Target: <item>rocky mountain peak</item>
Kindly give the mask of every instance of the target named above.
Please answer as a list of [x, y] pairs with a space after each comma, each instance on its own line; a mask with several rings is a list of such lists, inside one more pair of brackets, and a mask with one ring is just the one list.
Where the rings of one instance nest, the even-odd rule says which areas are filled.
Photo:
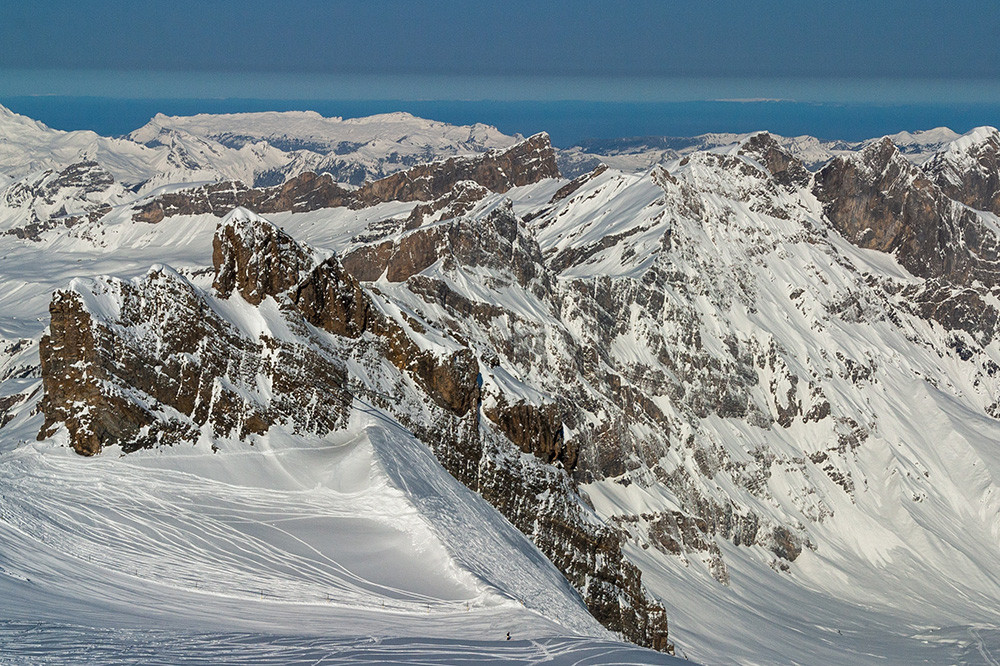
[[811, 175], [802, 162], [792, 155], [779, 144], [769, 132], [762, 132], [753, 135], [742, 143], [738, 153], [754, 159], [767, 169], [774, 179], [783, 186], [790, 188], [804, 187], [810, 181]]
[[[856, 156], [837, 158], [816, 174], [814, 192], [834, 228], [855, 245], [892, 254], [903, 267], [915, 276], [933, 279], [959, 289], [938, 287], [920, 292], [919, 308], [947, 328], [965, 330], [978, 339], [988, 341], [995, 335], [995, 318], [978, 290], [962, 291], [977, 282], [988, 290], [999, 282], [1000, 239], [994, 230], [972, 211], [953, 200], [918, 167], [906, 161], [888, 137], [868, 146]], [[975, 323], [968, 318], [969, 310], [982, 309], [984, 316]]]
[[924, 170], [937, 185], [951, 198], [971, 207], [1000, 214], [1000, 131], [991, 127], [979, 127], [949, 143], [946, 148], [934, 154], [923, 166]]
[[546, 133], [541, 133], [530, 137], [507, 149], [491, 151], [475, 157], [457, 157], [416, 167], [368, 184], [357, 190], [354, 206], [367, 206], [388, 200], [411, 201], [430, 201], [447, 193], [460, 181], [471, 180], [494, 192], [503, 193], [514, 187], [535, 183], [542, 179], [560, 177], [554, 151]]
[[264, 298], [282, 293], [298, 284], [315, 263], [315, 259], [291, 237], [267, 220], [244, 208], [237, 208], [219, 223], [213, 242], [213, 263], [215, 271], [214, 288], [220, 296], [227, 297], [235, 290], [249, 303], [257, 306]]
[[[861, 246], [892, 253], [908, 242], [915, 233], [924, 236], [933, 235], [944, 210], [950, 205], [947, 200], [914, 166], [907, 162], [890, 139], [886, 137], [868, 146], [856, 155], [838, 157], [816, 174], [814, 192], [835, 227], [850, 240]], [[921, 275], [928, 269], [914, 266]]]

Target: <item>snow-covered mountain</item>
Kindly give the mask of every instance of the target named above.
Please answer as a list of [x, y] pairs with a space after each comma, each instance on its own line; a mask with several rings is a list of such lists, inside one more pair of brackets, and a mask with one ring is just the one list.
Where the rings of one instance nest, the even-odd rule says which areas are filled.
[[491, 126], [480, 124], [466, 127], [426, 120], [401, 112], [349, 119], [329, 118], [308, 112], [272, 112], [229, 114], [206, 114], [184, 117], [155, 116], [148, 124], [128, 135], [132, 140], [147, 145], [156, 145], [182, 137], [190, 137], [238, 150], [263, 143], [296, 156], [299, 162], [293, 166], [263, 171], [257, 176], [257, 183], [272, 179], [265, 184], [278, 184], [280, 175], [296, 175], [306, 167], [321, 173], [329, 173], [339, 182], [359, 185], [368, 180], [383, 177], [404, 168], [443, 157], [472, 154], [513, 145], [517, 138], [504, 135]]
[[[456, 126], [399, 113], [352, 119], [325, 118], [313, 112], [257, 113], [180, 117], [158, 116], [125, 137], [106, 138], [89, 131], [63, 132], [0, 107], [0, 186], [22, 181], [22, 190], [77, 163], [97, 164], [128, 192], [116, 194], [118, 204], [182, 184], [236, 181], [250, 187], [277, 186], [306, 172], [329, 174], [336, 182], [353, 187], [421, 163], [455, 156], [467, 156], [514, 145], [521, 137], [509, 137], [486, 125]], [[3, 212], [9, 220], [12, 201], [8, 200]], [[43, 219], [49, 219], [49, 211], [34, 211]], [[17, 202], [26, 209], [23, 195]]]
[[[348, 652], [362, 660], [416, 658], [448, 664], [469, 658], [528, 663], [549, 654], [568, 664], [621, 649], [620, 638], [706, 663], [992, 663], [1000, 646], [1000, 581], [995, 572], [1000, 524], [998, 257], [996, 130], [980, 129], [962, 137], [928, 133], [831, 147], [825, 160], [799, 159], [822, 143], [760, 134], [699, 138], [639, 174], [602, 166], [570, 180], [560, 177], [547, 136], [492, 147], [480, 138], [475, 156], [447, 157], [353, 186], [303, 172], [278, 185], [188, 181], [132, 194], [98, 158], [84, 167], [55, 163], [0, 190], [7, 215], [0, 250], [0, 526], [1, 641], [43, 652], [32, 632], [74, 650], [73, 626], [136, 632], [137, 642], [232, 646], [293, 644], [310, 655]], [[235, 150], [279, 140], [330, 141], [339, 122], [310, 115], [256, 118], [154, 119], [156, 137], [176, 131]], [[669, 657], [634, 649], [628, 663], [669, 663]], [[361, 642], [364, 635], [398, 638], [388, 645]], [[333, 624], [342, 643], [316, 637]]]
[[[602, 163], [610, 167], [627, 172], [639, 172], [647, 170], [657, 164], [668, 165], [695, 151], [722, 151], [735, 149], [756, 133], [709, 133], [692, 137], [642, 137], [591, 141], [559, 151], [559, 165], [564, 176], [573, 177], [586, 173]], [[847, 155], [878, 141], [882, 137], [856, 142], [837, 140], [820, 140], [811, 136], [785, 137], [773, 134], [772, 138], [787, 152], [803, 163], [806, 168], [815, 171], [838, 156]], [[948, 128], [940, 128], [911, 132], [904, 131], [887, 136], [905, 157], [916, 164], [922, 164], [954, 143], [961, 136]], [[976, 134], [976, 129], [965, 136]]]

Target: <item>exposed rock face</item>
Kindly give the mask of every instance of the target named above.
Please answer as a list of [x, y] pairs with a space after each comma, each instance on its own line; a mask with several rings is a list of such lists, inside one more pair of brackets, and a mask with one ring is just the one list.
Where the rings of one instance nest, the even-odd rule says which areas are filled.
[[111, 173], [94, 161], [88, 160], [68, 166], [61, 170], [56, 178], [47, 182], [42, 192], [42, 196], [52, 203], [57, 194], [66, 188], [70, 188], [85, 194], [98, 193], [106, 190], [116, 181]]
[[922, 168], [948, 197], [977, 209], [1000, 214], [1000, 132], [993, 128], [981, 127], [953, 142], [948, 148], [935, 154]]
[[571, 471], [576, 463], [578, 452], [571, 447], [566, 447], [559, 407], [555, 405], [536, 406], [520, 403], [513, 405], [503, 404], [484, 410], [484, 414], [498, 426], [502, 432], [524, 452], [533, 454], [548, 463], [553, 463], [557, 461]]
[[244, 207], [259, 213], [302, 212], [325, 208], [345, 206], [360, 208], [386, 201], [430, 201], [450, 193], [459, 181], [471, 181], [493, 192], [505, 192], [515, 186], [530, 184], [559, 175], [552, 147], [546, 134], [539, 134], [531, 137], [506, 150], [497, 150], [473, 157], [458, 157], [418, 166], [366, 184], [356, 190], [347, 190], [336, 184], [328, 174], [303, 173], [279, 186], [268, 188], [250, 188], [237, 181], [215, 183], [190, 190], [162, 195], [142, 205], [134, 215], [136, 221], [156, 223], [175, 215], [212, 214], [222, 217], [235, 207]]
[[906, 161], [888, 138], [867, 148], [856, 157], [836, 159], [817, 174], [815, 192], [834, 226], [847, 238], [860, 246], [894, 254], [903, 266], [917, 276], [945, 278], [958, 284], [977, 279], [991, 285], [996, 283], [998, 250], [995, 236], [985, 232], [980, 219], [973, 213], [958, 206], [914, 166]]
[[[46, 437], [58, 423], [66, 423], [74, 450], [87, 456], [97, 453], [105, 446], [119, 445], [125, 452], [161, 444], [173, 444], [196, 439], [200, 428], [208, 424], [217, 436], [239, 439], [263, 432], [278, 419], [324, 432], [343, 426], [349, 400], [344, 392], [344, 370], [315, 351], [266, 336], [257, 341], [248, 338], [214, 312], [201, 294], [186, 279], [166, 268], [156, 268], [135, 283], [112, 279], [76, 285], [74, 291], [58, 292], [52, 300], [50, 334], [43, 339], [41, 350], [45, 396], [41, 408], [47, 419], [41, 435]], [[259, 392], [261, 378], [272, 386], [273, 397], [269, 399]], [[286, 413], [276, 406], [304, 401], [299, 409]], [[88, 302], [105, 304], [97, 318], [88, 309]]]
[[[810, 218], [812, 177], [765, 133], [749, 138], [735, 154], [694, 153], [672, 174], [660, 169], [639, 177], [598, 170], [564, 187], [525, 222], [495, 188], [491, 170], [448, 161], [350, 194], [339, 205], [361, 205], [401, 196], [423, 201], [405, 218], [378, 221], [350, 241], [342, 257], [322, 255], [251, 212], [240, 210], [219, 224], [214, 242], [215, 294], [204, 294], [164, 268], [133, 284], [111, 281], [61, 294], [53, 301], [51, 335], [42, 343], [47, 433], [64, 422], [75, 449], [91, 454], [113, 443], [128, 449], [211, 436], [249, 441], [275, 424], [311, 433], [341, 427], [352, 400], [364, 399], [391, 414], [426, 443], [449, 472], [490, 501], [561, 569], [603, 624], [640, 644], [667, 649], [664, 609], [643, 589], [639, 570], [623, 558], [626, 544], [698, 564], [721, 584], [730, 582], [723, 541], [763, 554], [776, 571], [787, 571], [807, 550], [818, 548], [806, 526], [834, 515], [822, 491], [852, 502], [864, 480], [858, 477], [857, 458], [880, 414], [856, 411], [863, 401], [840, 397], [885, 381], [879, 359], [850, 350], [813, 349], [800, 358], [758, 322], [801, 316], [797, 331], [860, 326], [904, 331], [899, 340], [920, 340], [915, 321], [932, 319], [955, 333], [945, 352], [976, 364], [998, 321], [989, 290], [996, 237], [976, 213], [954, 202], [885, 140], [818, 173], [812, 190], [825, 207], [827, 228]], [[671, 507], [597, 519], [587, 508], [582, 489], [632, 484], [671, 495]], [[828, 239], [838, 232], [863, 247], [893, 253], [921, 282], [894, 283], [860, 275]], [[783, 287], [777, 307], [759, 295], [783, 274], [777, 259], [791, 246], [812, 260], [816, 283]], [[215, 299], [240, 299], [280, 323], [281, 334], [247, 334], [214, 313], [226, 307]], [[787, 453], [799, 433], [809, 433], [812, 451]], [[280, 206], [310, 199], [293, 183]], [[984, 384], [997, 371], [983, 361], [978, 371]], [[767, 446], [767, 437], [786, 443], [784, 450]], [[734, 311], [749, 329], [730, 323]], [[438, 197], [435, 183], [452, 183]]]
[[213, 261], [215, 268], [215, 279], [213, 286], [221, 296], [227, 297], [235, 290], [251, 305], [258, 305], [265, 297], [279, 294], [299, 284], [303, 276], [314, 265], [314, 258], [289, 236], [249, 211], [238, 209], [220, 224], [213, 239]]
[[782, 148], [768, 132], [762, 132], [750, 137], [740, 148], [739, 153], [750, 157], [756, 160], [767, 169], [776, 182], [788, 188], [796, 188], [806, 186], [811, 179], [811, 175], [800, 160], [796, 158]]
[[353, 199], [351, 192], [337, 185], [328, 174], [318, 175], [312, 172], [306, 172], [288, 180], [281, 185], [269, 188], [251, 188], [238, 181], [225, 181], [202, 186], [189, 190], [161, 195], [141, 206], [132, 218], [138, 222], [158, 223], [167, 217], [178, 215], [214, 214], [220, 218], [236, 207], [242, 207], [261, 213], [269, 213], [289, 211], [304, 212], [325, 208], [343, 206]]
[[467, 350], [462, 350], [444, 359], [423, 350], [413, 342], [399, 323], [374, 311], [369, 297], [335, 256], [317, 264], [315, 256], [271, 223], [247, 211], [237, 210], [218, 226], [214, 241], [215, 287], [220, 296], [228, 297], [234, 290], [254, 306], [268, 296], [291, 302], [305, 321], [336, 335], [357, 339], [367, 330], [387, 341], [386, 358], [401, 370], [407, 371], [440, 406], [464, 416], [476, 402], [478, 394], [475, 380], [479, 367]]
[[356, 205], [362, 207], [385, 201], [429, 201], [445, 195], [460, 181], [473, 181], [494, 192], [503, 193], [513, 187], [534, 183], [545, 178], [558, 177], [559, 173], [554, 153], [547, 134], [542, 133], [533, 136], [504, 151], [494, 151], [472, 158], [450, 158], [442, 162], [435, 162], [395, 174], [362, 187], [356, 194]]
[[570, 196], [586, 183], [605, 172], [608, 167], [603, 164], [599, 164], [591, 171], [576, 177], [569, 183], [560, 188], [553, 196], [549, 203], [554, 203]]
[[[314, 268], [303, 281], [296, 285], [290, 296], [293, 303], [301, 310], [308, 322], [335, 334], [351, 338], [358, 338], [369, 326], [370, 312], [370, 302], [355, 279], [348, 274], [336, 258], [332, 258]], [[269, 292], [273, 295], [281, 293], [291, 285]]]
[[[72, 292], [56, 293], [50, 306], [50, 334], [42, 339], [40, 351], [45, 396], [41, 407], [47, 418], [39, 437], [51, 435], [57, 423], [64, 423], [69, 430], [73, 448], [82, 455], [95, 455], [106, 444], [137, 437], [142, 427], [150, 425], [152, 418], [141, 409], [117, 395], [108, 395], [101, 390], [108, 374], [99, 352], [99, 329], [95, 330], [91, 316], [84, 308], [82, 297]], [[84, 404], [88, 409], [79, 409]]]
[[[383, 275], [391, 282], [403, 282], [441, 261], [454, 265], [513, 271], [519, 283], [524, 287], [536, 277], [542, 277], [540, 272], [541, 254], [537, 245], [519, 225], [508, 201], [500, 204], [486, 215], [474, 221], [461, 214], [471, 210], [478, 201], [469, 201], [463, 196], [470, 190], [462, 190], [463, 197], [457, 207], [446, 195], [444, 204], [435, 201], [437, 217], [444, 216], [448, 221], [435, 224], [433, 219], [424, 219], [426, 212], [416, 208], [407, 226], [422, 225], [392, 240], [375, 239], [343, 256], [344, 267], [360, 280], [371, 281]], [[485, 190], [471, 190], [485, 197]], [[447, 219], [457, 212], [459, 216]]]
[[815, 193], [834, 226], [850, 241], [862, 247], [892, 253], [903, 266], [916, 276], [934, 279], [938, 286], [920, 291], [919, 308], [924, 315], [954, 330], [965, 330], [982, 340], [990, 340], [996, 332], [992, 306], [982, 305], [987, 317], [970, 317], [968, 309], [959, 304], [973, 299], [982, 303], [984, 297], [967, 292], [956, 302], [952, 293], [970, 288], [977, 282], [989, 289], [997, 285], [1000, 277], [1000, 240], [975, 213], [952, 200], [920, 170], [905, 160], [888, 138], [870, 146], [855, 157], [836, 159], [817, 174]]
[[[665, 613], [623, 553], [645, 552], [636, 562], [683, 568], [727, 586], [733, 551], [787, 573], [810, 553], [840, 546], [823, 540], [852, 511], [885, 499], [915, 516], [941, 479], [938, 450], [926, 457], [934, 474], [904, 457], [917, 432], [908, 387], [928, 387], [929, 395], [969, 414], [983, 433], [1000, 414], [1000, 366], [995, 344], [997, 232], [991, 219], [951, 199], [943, 183], [905, 160], [888, 139], [831, 163], [814, 178], [766, 132], [722, 152], [692, 152], [670, 173], [660, 167], [639, 176], [600, 168], [525, 206], [526, 216], [483, 183], [498, 174], [445, 161], [346, 195], [338, 205], [363, 205], [396, 196], [422, 201], [405, 217], [378, 220], [337, 248], [338, 256], [315, 252], [257, 216], [244, 211], [220, 224], [215, 239], [215, 292], [209, 295], [154, 274], [142, 281], [78, 286], [53, 300], [51, 333], [42, 345], [47, 433], [64, 422], [81, 454], [117, 443], [128, 449], [201, 437], [249, 438], [275, 424], [308, 434], [342, 425], [340, 409], [357, 399], [374, 404], [423, 440], [452, 475], [484, 496], [559, 566], [603, 624], [640, 644], [667, 649]], [[230, 308], [253, 313], [282, 333], [250, 333], [211, 316]], [[322, 179], [306, 178], [276, 205], [324, 201]], [[871, 252], [858, 252], [843, 239], [867, 249], [895, 254], [908, 276]], [[877, 446], [893, 451], [893, 460], [870, 473]], [[887, 495], [886, 472], [905, 493], [902, 500]], [[217, 321], [193, 332], [180, 321]], [[435, 188], [469, 174], [438, 196]]]
[[82, 161], [68, 166], [57, 172], [53, 170], [44, 172], [34, 183], [18, 182], [4, 192], [3, 203], [13, 207], [20, 206], [34, 199], [50, 204], [56, 204], [58, 199], [65, 197], [68, 192], [72, 192], [73, 199], [85, 199], [87, 195], [104, 192], [115, 183], [114, 178], [108, 171], [94, 161]]

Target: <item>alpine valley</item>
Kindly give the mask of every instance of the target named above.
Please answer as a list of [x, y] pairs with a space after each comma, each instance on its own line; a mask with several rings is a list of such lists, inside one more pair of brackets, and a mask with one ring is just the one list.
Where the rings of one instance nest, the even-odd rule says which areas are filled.
[[682, 664], [990, 664], [1000, 658], [1000, 131], [983, 127], [961, 136], [944, 128], [850, 143], [759, 134], [602, 141], [557, 151], [545, 134], [513, 138], [485, 125], [453, 126], [400, 113], [346, 120], [304, 112], [158, 117], [123, 138], [56, 130], [0, 107], [0, 663], [159, 663]]

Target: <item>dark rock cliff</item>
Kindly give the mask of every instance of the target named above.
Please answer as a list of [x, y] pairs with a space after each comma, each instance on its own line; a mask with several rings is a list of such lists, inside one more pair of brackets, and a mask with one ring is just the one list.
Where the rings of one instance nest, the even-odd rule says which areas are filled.
[[[955, 202], [921, 170], [907, 161], [886, 137], [854, 156], [837, 158], [816, 175], [814, 192], [834, 227], [850, 241], [861, 247], [893, 254], [902, 266], [916, 276], [936, 280], [938, 285], [952, 285], [959, 290], [979, 284], [987, 290], [1000, 284], [1000, 239], [975, 212]], [[920, 290], [918, 301], [921, 312], [951, 329], [968, 330], [981, 339], [990, 340], [995, 333], [995, 317], [987, 317], [971, 326], [960, 315], [961, 309], [950, 306], [952, 289]]]
[[815, 192], [831, 222], [847, 239], [862, 247], [894, 254], [902, 265], [916, 276], [942, 278], [958, 283], [979, 279], [988, 284], [996, 284], [998, 249], [995, 236], [984, 231], [981, 219], [972, 212], [957, 205], [920, 171], [903, 157], [889, 139], [883, 139], [855, 156], [836, 159], [817, 174]]
[[974, 208], [1000, 214], [1000, 132], [992, 128], [979, 128], [971, 134], [961, 138], [951, 147], [934, 155], [928, 162], [922, 168], [948, 197]]
[[739, 151], [739, 155], [744, 155], [754, 159], [767, 169], [776, 182], [788, 188], [798, 188], [807, 185], [811, 179], [811, 175], [802, 162], [783, 149], [768, 132], [762, 132], [754, 135], [744, 142]]
[[[344, 426], [349, 400], [343, 390], [344, 371], [338, 362], [311, 348], [263, 335], [259, 341], [251, 340], [215, 312], [191, 283], [168, 268], [155, 268], [136, 283], [113, 279], [55, 294], [50, 309], [50, 332], [39, 345], [45, 394], [40, 408], [46, 418], [40, 437], [48, 436], [61, 423], [66, 423], [72, 447], [80, 454], [93, 455], [108, 446], [120, 446], [125, 452], [165, 444], [196, 440], [200, 427], [208, 425], [216, 435], [238, 439], [265, 432], [272, 423], [282, 422], [324, 433]], [[95, 318], [88, 310], [87, 299], [103, 297], [118, 305], [116, 313]], [[258, 388], [262, 380], [272, 385], [272, 398], [262, 395]], [[286, 407], [301, 402], [293, 411]]]

